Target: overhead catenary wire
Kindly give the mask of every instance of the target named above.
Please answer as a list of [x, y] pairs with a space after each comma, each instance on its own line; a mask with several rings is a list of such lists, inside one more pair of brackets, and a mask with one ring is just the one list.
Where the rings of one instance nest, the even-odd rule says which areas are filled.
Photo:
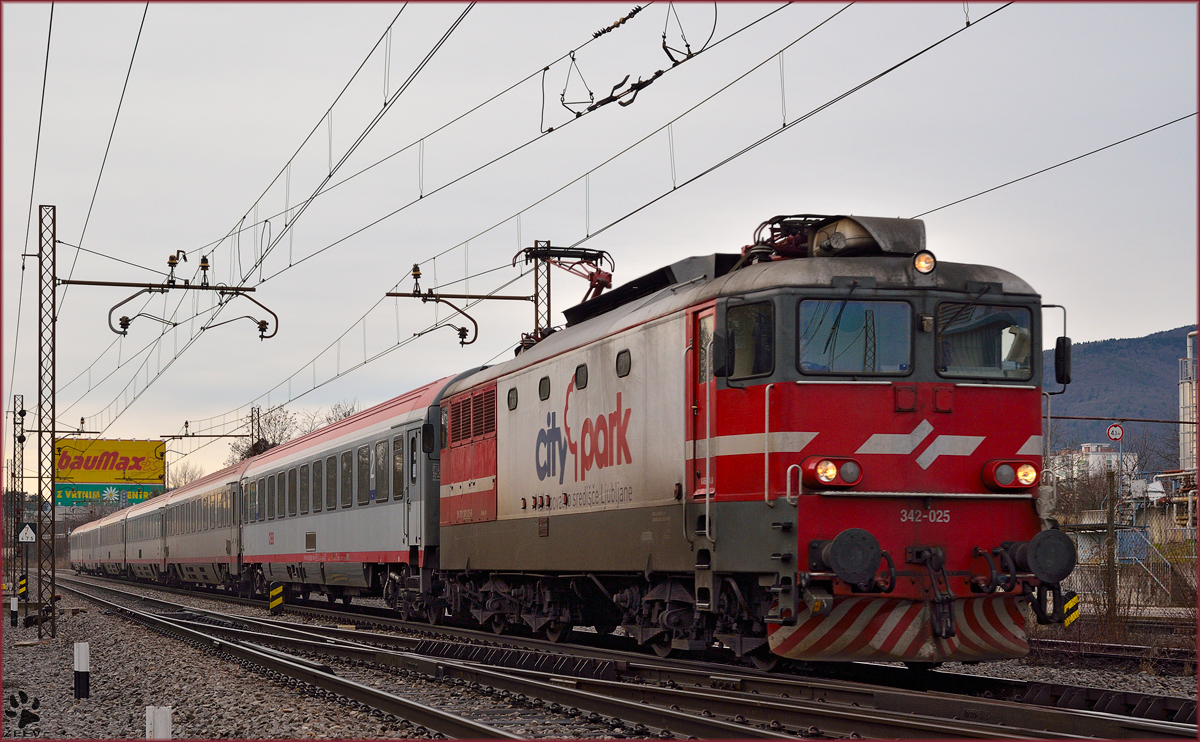
[[[148, 10], [149, 2], [147, 2], [142, 17], [119, 100], [92, 196], [78, 242], [82, 246], [96, 199], [111, 146], [127, 89]], [[78, 248], [68, 272], [68, 281], [72, 278], [79, 254]], [[58, 301], [58, 307], [59, 311], [65, 302], [68, 286], [63, 289]]]
[[25, 253], [28, 249], [33, 211], [32, 207], [35, 194], [37, 167], [40, 151], [40, 138], [42, 127], [48, 72], [48, 63], [50, 52], [52, 34], [54, 3], [52, 2], [50, 7], [41, 96], [40, 97], [39, 112], [32, 173], [26, 233], [21, 263], [21, 275], [18, 295], [17, 314], [15, 324], [13, 343], [13, 370], [10, 376], [10, 386], [8, 395], [5, 399], [12, 399], [16, 372], [17, 344], [19, 337], [21, 310], [23, 302], [23, 292], [25, 277]]
[[1196, 116], [1199, 112], [1193, 112], [1117, 141], [1028, 174], [968, 196], [918, 214], [910, 218], [916, 219], [975, 198], [1044, 173], [1138, 138], [1174, 124]]

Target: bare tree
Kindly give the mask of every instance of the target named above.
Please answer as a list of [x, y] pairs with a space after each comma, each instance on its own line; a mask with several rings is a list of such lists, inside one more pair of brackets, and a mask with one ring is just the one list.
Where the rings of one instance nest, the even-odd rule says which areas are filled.
[[342, 400], [335, 402], [327, 411], [322, 408], [318, 408], [314, 411], [307, 410], [298, 414], [297, 435], [304, 435], [315, 431], [323, 427], [356, 414], [361, 409], [356, 398], [350, 401]]
[[270, 449], [290, 440], [297, 435], [299, 427], [296, 414], [288, 411], [281, 406], [268, 410], [262, 411], [259, 416], [259, 430], [255, 432], [252, 422], [253, 411], [247, 415], [246, 426], [252, 437], [234, 439], [230, 444], [230, 452], [224, 464], [229, 466]]
[[168, 491], [176, 489], [205, 476], [204, 468], [190, 461], [182, 461], [174, 464], [169, 467], [166, 490]]

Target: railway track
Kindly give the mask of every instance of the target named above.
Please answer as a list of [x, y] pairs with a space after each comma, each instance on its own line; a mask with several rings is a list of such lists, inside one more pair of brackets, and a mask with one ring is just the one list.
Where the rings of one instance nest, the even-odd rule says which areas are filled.
[[1179, 673], [1196, 675], [1197, 654], [1195, 649], [1153, 647], [1140, 645], [1097, 643], [1086, 643], [1049, 639], [1031, 639], [1030, 644], [1033, 652], [1052, 658], [1072, 658], [1092, 660], [1110, 665], [1127, 665], [1137, 667], [1147, 663]]
[[[882, 668], [911, 679], [922, 678], [922, 688], [882, 687], [848, 679], [808, 678], [769, 674], [705, 662], [649, 660], [643, 655], [596, 647], [576, 647], [517, 637], [498, 637], [462, 629], [436, 627], [437, 634], [455, 641], [429, 638], [431, 627], [360, 614], [359, 622], [417, 631], [425, 636], [397, 636], [336, 627], [313, 626], [187, 609], [162, 599], [136, 597], [223, 635], [225, 641], [249, 641], [315, 657], [332, 655], [394, 672], [413, 673], [546, 706], [588, 709], [589, 714], [604, 714], [642, 728], [710, 738], [780, 736], [948, 737], [961, 738], [1024, 736], [1046, 738], [1089, 736], [1111, 738], [1195, 736], [1194, 702], [1174, 704], [1173, 716], [1187, 713], [1191, 703], [1192, 724], [1167, 721], [1168, 706], [1160, 701], [1158, 710], [1141, 718], [1091, 711], [1092, 707], [1116, 711], [1140, 700], [1112, 694], [1106, 700], [1078, 692], [1051, 692], [1046, 685], [1015, 683], [1000, 693], [1012, 699], [964, 698], [961, 687], [982, 679], [953, 674], [960, 692], [930, 691], [927, 686], [939, 673], [914, 673], [901, 668]], [[289, 610], [323, 620], [346, 621], [346, 613], [304, 604]], [[1045, 707], [1048, 692], [1051, 700], [1067, 698], [1069, 710]], [[1042, 695], [1041, 699], [1016, 698], [1018, 685], [1025, 695]], [[980, 694], [996, 694], [995, 685]]]

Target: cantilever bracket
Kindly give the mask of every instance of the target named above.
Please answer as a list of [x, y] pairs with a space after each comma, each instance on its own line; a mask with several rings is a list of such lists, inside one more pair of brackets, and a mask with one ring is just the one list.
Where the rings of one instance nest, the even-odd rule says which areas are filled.
[[[447, 322], [440, 323], [431, 328], [420, 332], [414, 333], [413, 337], [418, 337], [443, 327], [449, 327], [455, 329], [459, 336], [461, 346], [474, 343], [478, 336], [478, 324], [470, 315], [449, 301], [434, 294], [431, 289], [426, 293], [420, 295], [422, 302], [432, 301], [438, 303], [444, 303], [471, 322], [473, 330], [469, 332], [465, 326], [460, 327]], [[471, 339], [467, 340], [467, 335], [471, 333]]]
[[[118, 308], [131, 301], [142, 294], [147, 293], [166, 293], [168, 289], [167, 287], [158, 288], [151, 286], [142, 289], [115, 305], [111, 308], [108, 317], [108, 323], [111, 331], [122, 336], [126, 335], [131, 318], [125, 317], [121, 317], [121, 330], [114, 327], [112, 321], [112, 315]], [[167, 324], [172, 324], [156, 317], [151, 317]], [[133, 317], [144, 316], [150, 317], [150, 315], [140, 314]]]

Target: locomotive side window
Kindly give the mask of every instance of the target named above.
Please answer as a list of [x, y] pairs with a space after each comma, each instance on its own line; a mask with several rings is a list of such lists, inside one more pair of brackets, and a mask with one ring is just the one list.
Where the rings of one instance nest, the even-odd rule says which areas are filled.
[[297, 515], [298, 509], [298, 485], [297, 468], [290, 468], [287, 474], [288, 506], [288, 515], [293, 517]]
[[357, 448], [357, 501], [359, 506], [370, 504], [370, 487], [371, 463], [370, 446], [366, 445]]
[[586, 364], [580, 364], [576, 369], [574, 374], [575, 388], [579, 390], [586, 388], [588, 381], [588, 369]]
[[622, 378], [629, 375], [631, 368], [631, 352], [627, 349], [621, 351], [617, 354], [615, 363], [617, 376]]
[[517, 409], [518, 399], [518, 394], [517, 389], [514, 387], [507, 392], [507, 403], [509, 411]]
[[307, 464], [299, 466], [299, 486], [300, 514], [307, 514], [309, 511], [309, 503], [310, 499], [309, 486], [309, 468]]
[[804, 374], [891, 375], [908, 375], [911, 371], [912, 309], [906, 301], [854, 301], [848, 299], [806, 299], [799, 302], [798, 353], [799, 370]]
[[393, 499], [397, 502], [401, 500], [404, 480], [403, 436], [395, 436], [392, 442], [392, 488]]
[[937, 306], [936, 364], [939, 375], [965, 377], [1028, 380], [1032, 373], [1031, 355], [1032, 341], [1030, 312], [1027, 308], [992, 305], [979, 305], [945, 302]]
[[550, 380], [548, 376], [540, 378], [538, 389], [539, 389], [539, 396], [540, 400], [544, 401], [548, 399], [550, 395]]
[[449, 423], [450, 411], [448, 406], [442, 406], [441, 409], [440, 419], [441, 449], [446, 449], [449, 445], [450, 441], [449, 432]]
[[320, 512], [322, 509], [323, 495], [323, 482], [324, 484], [322, 460], [317, 459], [312, 462], [312, 508], [313, 512]]
[[326, 459], [325, 465], [326, 473], [326, 484], [325, 488], [326, 506], [326, 510], [333, 510], [336, 508], [337, 490], [337, 457], [331, 456]]
[[388, 440], [376, 441], [374, 466], [375, 474], [375, 486], [377, 502], [386, 502], [389, 498], [389, 489], [388, 475], [389, 471], [388, 462]]
[[348, 508], [352, 506], [353, 500], [353, 453], [350, 451], [344, 451], [341, 455], [340, 488], [340, 506], [343, 508]]
[[771, 374], [774, 364], [774, 327], [773, 304], [768, 302], [731, 306], [726, 313], [726, 328], [729, 341], [730, 378], [742, 378]]
[[277, 517], [281, 518], [285, 517], [286, 509], [286, 502], [287, 484], [285, 472], [280, 472], [276, 475], [277, 485]]

